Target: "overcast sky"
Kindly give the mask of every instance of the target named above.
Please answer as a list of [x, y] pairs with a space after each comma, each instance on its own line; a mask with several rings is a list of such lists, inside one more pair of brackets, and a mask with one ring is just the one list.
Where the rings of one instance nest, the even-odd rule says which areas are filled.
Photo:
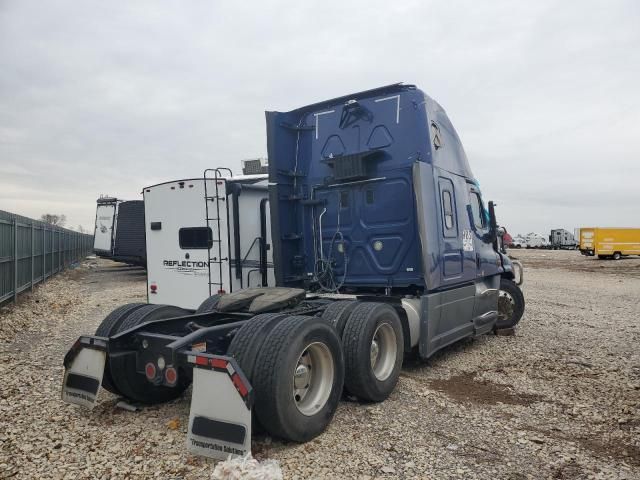
[[143, 186], [178, 178], [200, 176], [205, 167], [227, 166], [239, 169], [241, 159], [266, 156], [264, 110], [283, 110], [399, 81], [416, 84], [445, 107], [461, 138], [485, 198], [497, 201], [499, 221], [513, 233], [592, 225], [640, 226], [640, 1], [433, 2], [344, 1], [296, 2], [135, 1], [123, 2], [0, 0], [0, 208], [35, 218], [46, 212], [67, 214], [69, 226], [93, 227], [96, 199], [101, 193], [136, 200]]

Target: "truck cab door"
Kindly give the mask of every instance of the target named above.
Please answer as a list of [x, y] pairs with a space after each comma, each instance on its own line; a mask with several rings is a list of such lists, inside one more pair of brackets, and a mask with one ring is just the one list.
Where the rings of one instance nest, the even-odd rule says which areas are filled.
[[489, 219], [488, 213], [484, 207], [479, 189], [473, 185], [469, 185], [469, 207], [468, 211], [476, 263], [476, 288], [473, 321], [477, 334], [485, 333], [492, 328], [497, 313], [498, 291], [500, 279], [500, 267], [499, 256], [494, 248], [493, 241], [490, 234]]
[[439, 231], [440, 235], [439, 264], [441, 273], [439, 290], [429, 294], [427, 299], [429, 324], [427, 328], [427, 356], [439, 349], [473, 333], [472, 315], [475, 303], [475, 266], [472, 248], [469, 250], [466, 238], [471, 235], [466, 218], [466, 188], [464, 180], [453, 175], [447, 177], [445, 172], [437, 178], [438, 190], [438, 201], [440, 208]]
[[495, 268], [497, 256], [493, 246], [493, 242], [490, 236], [488, 214], [483, 204], [480, 192], [475, 186], [469, 186], [469, 221], [471, 228], [473, 244], [475, 250], [476, 272], [476, 278], [480, 278], [497, 273]]
[[459, 216], [457, 210], [457, 198], [455, 186], [451, 178], [440, 177], [438, 182], [441, 207], [441, 212], [442, 236], [441, 240], [442, 272], [442, 284], [454, 284], [458, 283], [462, 280], [464, 267], [462, 243], [460, 237]]

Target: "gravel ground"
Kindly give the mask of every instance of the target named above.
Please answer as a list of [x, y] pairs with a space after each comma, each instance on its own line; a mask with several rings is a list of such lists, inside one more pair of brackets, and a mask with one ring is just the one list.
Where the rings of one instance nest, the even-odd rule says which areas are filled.
[[[474, 478], [489, 479], [560, 478], [640, 478], [640, 304], [640, 257], [614, 262], [582, 257], [574, 251], [513, 251], [525, 265], [527, 309], [515, 337], [487, 336], [451, 347], [425, 363], [407, 361], [397, 389], [385, 403], [366, 405], [343, 400], [328, 431], [305, 445], [286, 444], [260, 436], [253, 445], [254, 456], [279, 460], [285, 478]], [[103, 391], [97, 407], [88, 413], [60, 401], [63, 354], [79, 334], [92, 332], [107, 313], [120, 304], [145, 299], [144, 273], [99, 260], [53, 279], [18, 304], [0, 310], [0, 478], [210, 478], [214, 462], [185, 453], [185, 434], [190, 394], [171, 403], [132, 413], [115, 408], [116, 398]]]

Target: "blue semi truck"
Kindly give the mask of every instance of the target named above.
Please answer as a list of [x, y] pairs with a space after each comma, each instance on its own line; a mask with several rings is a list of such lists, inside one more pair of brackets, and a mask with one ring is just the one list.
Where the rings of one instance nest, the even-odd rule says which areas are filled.
[[[80, 337], [64, 358], [63, 400], [92, 408], [100, 386], [135, 403], [150, 404], [176, 399], [193, 383], [187, 446], [191, 452], [218, 458], [250, 452], [252, 429], [261, 429], [286, 441], [305, 442], [320, 434], [329, 425], [344, 390], [366, 402], [383, 402], [395, 388], [405, 356], [413, 352], [423, 359], [459, 340], [515, 327], [524, 312], [524, 297], [517, 283], [516, 266], [502, 252], [493, 203], [486, 206], [459, 139], [443, 108], [413, 85], [395, 84], [310, 105], [288, 112], [266, 112], [269, 171], [269, 199], [260, 210], [264, 238], [259, 241], [263, 256], [272, 248], [276, 285], [219, 293], [206, 299], [196, 313], [169, 305], [127, 304], [108, 314], [94, 335]], [[270, 223], [271, 244], [266, 243], [266, 223]], [[212, 234], [207, 248], [214, 248]]]

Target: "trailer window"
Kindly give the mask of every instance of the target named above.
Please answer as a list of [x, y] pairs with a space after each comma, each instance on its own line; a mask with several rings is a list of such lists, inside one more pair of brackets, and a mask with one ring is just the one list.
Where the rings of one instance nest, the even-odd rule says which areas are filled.
[[475, 192], [471, 192], [471, 205], [474, 222], [476, 229], [484, 229], [486, 226], [486, 221], [483, 207], [481, 198], [479, 194]]
[[188, 227], [179, 229], [179, 244], [181, 249], [210, 249], [213, 244], [213, 237], [211, 227]]

